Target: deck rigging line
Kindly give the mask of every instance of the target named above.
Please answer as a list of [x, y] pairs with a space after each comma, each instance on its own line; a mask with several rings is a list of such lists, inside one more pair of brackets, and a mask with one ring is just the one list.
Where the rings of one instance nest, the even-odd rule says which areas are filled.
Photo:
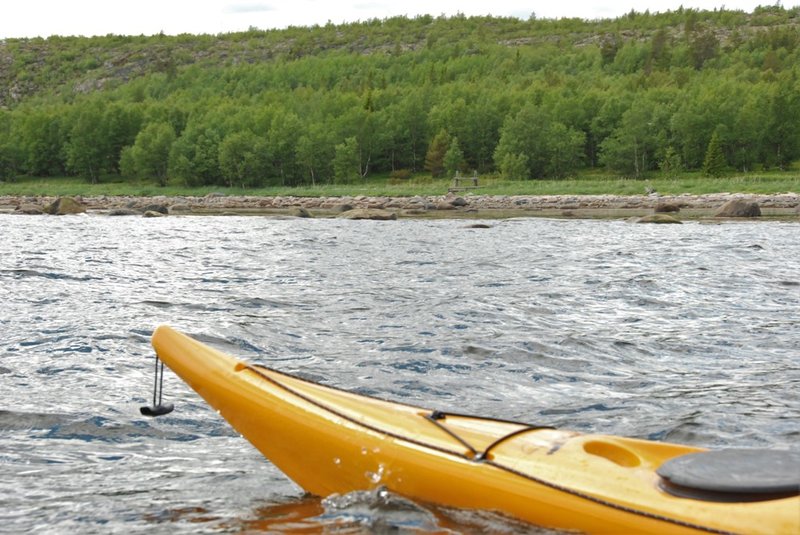
[[[496, 462], [488, 458], [489, 451], [502, 442], [526, 432], [543, 428], [506, 420], [439, 411], [433, 410], [421, 417], [437, 426], [469, 450], [470, 455], [401, 435], [361, 421], [339, 410], [298, 391], [259, 370], [284, 375], [263, 365], [252, 365], [243, 363], [241, 368], [249, 370], [266, 381], [314, 406], [324, 410], [351, 423], [382, 435], [453, 456], [472, 462], [485, 464], [555, 490], [575, 496], [612, 509], [696, 530], [719, 535], [738, 535], [734, 532], [726, 531], [640, 510], [603, 499], [517, 470], [513, 468]], [[489, 420], [526, 425], [525, 428], [505, 435], [480, 452], [456, 433], [442, 425], [441, 421], [449, 416]], [[343, 389], [326, 385], [324, 387], [343, 392], [349, 392]], [[375, 396], [364, 396], [383, 401], [388, 401]], [[296, 380], [311, 383], [303, 379], [295, 377]]]

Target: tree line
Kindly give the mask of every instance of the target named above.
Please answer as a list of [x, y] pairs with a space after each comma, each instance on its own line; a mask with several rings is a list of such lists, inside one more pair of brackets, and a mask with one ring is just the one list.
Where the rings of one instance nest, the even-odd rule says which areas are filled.
[[[0, 177], [77, 175], [95, 183], [106, 175], [186, 184], [255, 187], [356, 181], [376, 173], [403, 177], [422, 172], [440, 176], [461, 172], [497, 173], [514, 180], [567, 177], [586, 168], [604, 168], [627, 177], [701, 169], [710, 174], [785, 168], [800, 158], [800, 10], [769, 6], [752, 12], [680, 10], [663, 14], [635, 13], [609, 21], [541, 21], [483, 17], [397, 18], [344, 25], [216, 36], [157, 36], [135, 39], [137, 53], [125, 57], [154, 57], [134, 76], [121, 76], [119, 62], [87, 59], [86, 50], [106, 50], [127, 39], [107, 37], [104, 46], [83, 37], [11, 43], [15, 54], [28, 49], [27, 59], [15, 61], [17, 79], [37, 79], [41, 89], [0, 109]], [[29, 47], [74, 63], [49, 72], [55, 82], [41, 85], [49, 60], [32, 60]], [[203, 62], [180, 46], [194, 38], [205, 50], [217, 47], [226, 53]], [[75, 63], [118, 74], [100, 81], [72, 76]]]

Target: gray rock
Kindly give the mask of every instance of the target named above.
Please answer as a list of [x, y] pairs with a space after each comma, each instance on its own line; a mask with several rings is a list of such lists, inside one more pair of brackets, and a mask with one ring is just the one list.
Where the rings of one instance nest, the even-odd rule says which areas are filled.
[[725, 203], [715, 212], [714, 217], [757, 217], [761, 216], [761, 211], [757, 202], [741, 199], [731, 199]]
[[151, 218], [166, 217], [166, 214], [164, 214], [160, 212], [150, 210], [144, 212], [143, 217], [147, 218]]
[[674, 203], [663, 202], [661, 203], [657, 203], [654, 208], [654, 213], [675, 213], [680, 212], [680, 207]]
[[165, 215], [169, 213], [169, 209], [166, 205], [162, 204], [149, 204], [142, 209], [142, 213], [143, 212], [153, 211], [161, 213]]
[[671, 216], [664, 214], [654, 214], [641, 217], [635, 220], [636, 223], [643, 223], [666, 224], [681, 224], [681, 221]]
[[288, 214], [293, 217], [304, 218], [311, 218], [312, 216], [309, 211], [302, 207], [293, 207], [289, 209]]
[[43, 209], [45, 213], [53, 215], [64, 215], [84, 213], [86, 212], [86, 208], [82, 204], [72, 197], [60, 197]]
[[397, 220], [397, 213], [379, 209], [371, 209], [367, 208], [365, 209], [356, 209], [345, 212], [336, 217], [341, 218], [355, 220]]
[[30, 215], [40, 215], [44, 214], [42, 207], [37, 204], [29, 203], [24, 203], [17, 206], [15, 213]]
[[351, 210], [354, 208], [352, 205], [345, 203], [341, 203], [343, 204], [338, 204], [334, 206], [333, 205], [332, 211], [336, 213], [343, 213]]
[[462, 197], [457, 197], [450, 201], [451, 205], [455, 207], [463, 207], [468, 205], [468, 202]]
[[142, 215], [142, 212], [131, 208], [115, 208], [117, 209], [112, 209], [108, 212], [107, 216], [137, 216]]

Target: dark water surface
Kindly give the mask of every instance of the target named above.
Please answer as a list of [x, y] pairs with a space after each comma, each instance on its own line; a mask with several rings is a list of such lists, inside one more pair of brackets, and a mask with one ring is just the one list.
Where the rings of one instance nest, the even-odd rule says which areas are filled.
[[36, 217], [0, 216], [0, 532], [177, 533], [245, 531], [292, 531], [352, 533], [398, 529], [402, 532], [520, 532], [523, 526], [489, 513], [443, 510], [376, 491], [319, 499], [307, 497], [168, 371], [165, 394], [178, 409], [157, 421], [139, 416], [138, 407], [149, 402], [152, 377], [150, 334], [157, 324], [168, 323], [228, 352], [336, 386], [416, 404], [577, 429], [709, 446], [797, 448], [800, 438], [800, 224], [779, 222], [638, 226], [622, 222], [527, 219], [488, 222], [492, 228], [471, 230], [463, 220], [397, 221], [284, 220], [258, 217], [109, 218], [100, 216]]

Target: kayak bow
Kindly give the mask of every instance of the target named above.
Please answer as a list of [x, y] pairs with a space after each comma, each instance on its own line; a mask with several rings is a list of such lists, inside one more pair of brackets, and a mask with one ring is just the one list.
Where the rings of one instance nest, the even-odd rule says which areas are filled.
[[[745, 458], [762, 457], [787, 465], [790, 479], [745, 489], [702, 487], [690, 478], [672, 477], [676, 467], [659, 476], [661, 466], [689, 464], [676, 461], [687, 456], [707, 456], [701, 448], [605, 435], [592, 435], [488, 418], [437, 412], [338, 390], [236, 359], [163, 325], [153, 333], [152, 342], [159, 358], [210, 404], [259, 451], [306, 491], [319, 496], [383, 487], [412, 499], [451, 507], [494, 510], [537, 525], [590, 532], [661, 533], [800, 533], [800, 486], [796, 453], [747, 451]], [[673, 479], [698, 491], [692, 496], [671, 491]], [[722, 471], [740, 470], [743, 463], [732, 463]]]

